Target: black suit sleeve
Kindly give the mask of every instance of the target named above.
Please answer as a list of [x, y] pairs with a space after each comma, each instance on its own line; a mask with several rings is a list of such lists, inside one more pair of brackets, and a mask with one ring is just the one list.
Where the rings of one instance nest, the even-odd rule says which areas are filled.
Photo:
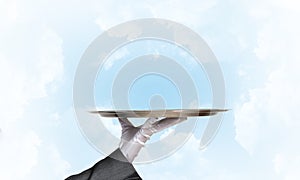
[[117, 149], [110, 155], [104, 159], [98, 162], [92, 167], [76, 175], [72, 175], [65, 180], [108, 180], [106, 179], [113, 180], [141, 180], [141, 178], [136, 171], [131, 163], [129, 163], [120, 150], [121, 149]]

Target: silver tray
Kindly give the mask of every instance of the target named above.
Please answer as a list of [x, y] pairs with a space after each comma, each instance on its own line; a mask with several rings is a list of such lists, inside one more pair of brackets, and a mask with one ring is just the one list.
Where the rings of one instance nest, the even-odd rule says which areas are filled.
[[189, 117], [206, 116], [210, 116], [218, 114], [216, 113], [225, 112], [229, 110], [227, 109], [168, 109], [166, 110], [101, 110], [89, 111], [92, 113], [98, 114], [104, 117], [110, 118], [115, 117], [138, 118], [157, 117]]

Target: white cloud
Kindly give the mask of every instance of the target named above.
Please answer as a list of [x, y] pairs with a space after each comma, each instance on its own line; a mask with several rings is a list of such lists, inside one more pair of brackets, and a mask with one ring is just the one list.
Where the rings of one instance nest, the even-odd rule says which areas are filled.
[[214, 1], [198, 1], [196, 2], [192, 0], [183, 1], [177, 0], [165, 0], [167, 1], [162, 1], [159, 3], [151, 1], [149, 1], [148, 6], [150, 10], [154, 17], [170, 19], [184, 24], [189, 26], [190, 27], [194, 28], [200, 25], [202, 25], [208, 22], [210, 20], [205, 16], [205, 12], [208, 12], [209, 10], [217, 5], [217, 1], [213, 0]]
[[[200, 176], [199, 171], [193, 172], [195, 168], [199, 169], [203, 169], [207, 166], [209, 162], [202, 157], [202, 152], [198, 150], [198, 146], [199, 142], [193, 135], [186, 144], [178, 151], [174, 154], [167, 158], [150, 164], [135, 166], [137, 170], [142, 177], [146, 179], [162, 179], [178, 177], [180, 179], [185, 179], [189, 177], [195, 178]], [[199, 156], [193, 157], [188, 155], [193, 153], [193, 155], [197, 154]], [[191, 161], [192, 157], [193, 166], [188, 165]], [[179, 171], [174, 171], [176, 169]], [[189, 174], [185, 173], [189, 172]]]
[[37, 164], [38, 148], [40, 144], [40, 140], [38, 136], [34, 132], [22, 131], [20, 129], [14, 128], [14, 131], [20, 131], [18, 132], [8, 131], [4, 131], [0, 140], [0, 146], [1, 144], [0, 153], [0, 160], [1, 158], [0, 167], [0, 179], [4, 179], [8, 180], [15, 179], [23, 179], [27, 174], [31, 172], [32, 168]]
[[[295, 24], [296, 17], [290, 16], [285, 17], [281, 16], [280, 18], [271, 21], [263, 27], [258, 36], [258, 45], [255, 52], [259, 60], [263, 61], [262, 66], [267, 72], [267, 78], [263, 87], [257, 87], [246, 92], [247, 100], [243, 100], [242, 104], [238, 105], [236, 113], [237, 139], [241, 140], [240, 138], [245, 139], [241, 141], [245, 146], [258, 138], [255, 134], [259, 131], [263, 131], [263, 126], [270, 126], [273, 128], [275, 125], [283, 128], [289, 128], [298, 127], [299, 123], [294, 120], [300, 117], [296, 112], [300, 104], [300, 97], [298, 93], [300, 89], [298, 83], [299, 79], [297, 67], [300, 65], [299, 62], [300, 57], [297, 48], [300, 37], [298, 33], [300, 29], [299, 23]], [[255, 72], [249, 75], [255, 76]], [[249, 145], [248, 151], [252, 146], [254, 145]], [[283, 26], [278, 26], [279, 23]]]
[[59, 179], [63, 179], [69, 176], [71, 174], [68, 174], [71, 166], [67, 161], [63, 160], [58, 149], [55, 145], [47, 143], [48, 142], [42, 142], [39, 148], [39, 152], [38, 161], [35, 167], [31, 169], [31, 172], [24, 178], [27, 179], [43, 179], [48, 180]]
[[[300, 24], [297, 20], [299, 16], [288, 9], [280, 7], [276, 7], [278, 0], [274, 4], [270, 4], [272, 16], [266, 20], [263, 18], [264, 24], [258, 33], [257, 46], [254, 51], [261, 65], [259, 68], [264, 68], [267, 78], [261, 77], [261, 79], [266, 79], [263, 85], [249, 90], [243, 94], [248, 98], [241, 98], [240, 102], [236, 105], [235, 112], [236, 140], [251, 154], [253, 158], [260, 158], [260, 162], [273, 164], [273, 175], [280, 179], [299, 179], [299, 173], [294, 169], [299, 169], [300, 160], [299, 155], [300, 147], [297, 139], [300, 135], [299, 131], [300, 125], [299, 120], [300, 116], [297, 112], [300, 105], [300, 96], [298, 92], [300, 91], [298, 66], [300, 66], [300, 57], [298, 51], [298, 46], [300, 39], [299, 30], [300, 32]], [[257, 76], [255, 71], [246, 75], [249, 76]], [[288, 8], [290, 2], [285, 2]]]
[[300, 2], [297, 0], [275, 0], [273, 3], [280, 8], [283, 8], [288, 10], [288, 11], [292, 10], [293, 11], [299, 11], [300, 7]]
[[[0, 37], [0, 69], [0, 80], [1, 84], [0, 93], [1, 98], [0, 105], [1, 112], [0, 117], [0, 126], [1, 130], [0, 143], [0, 179], [12, 180], [17, 179], [23, 179], [29, 175], [36, 167], [38, 163], [42, 139], [31, 127], [30, 121], [24, 117], [24, 113], [32, 101], [45, 97], [49, 94], [49, 89], [54, 88], [56, 84], [63, 74], [63, 66], [62, 39], [56, 34], [54, 30], [43, 25], [38, 25], [29, 21], [20, 21], [18, 8], [20, 4], [16, 2], [1, 1], [1, 6], [5, 11], [1, 11], [1, 27], [2, 29]], [[58, 161], [60, 158], [58, 152], [54, 152], [52, 157]], [[56, 163], [55, 168], [65, 169], [65, 164], [59, 167]], [[22, 11], [26, 8], [22, 6]], [[2, 18], [2, 13], [4, 13], [4, 18]]]
[[218, 160], [216, 161], [211, 158], [207, 157], [205, 154], [206, 151], [199, 151], [199, 144], [200, 140], [196, 139], [193, 134], [186, 144], [180, 149], [175, 153], [168, 157], [164, 159], [150, 164], [140, 165], [135, 166], [139, 174], [145, 179], [157, 179], [161, 180], [166, 179], [177, 179], [181, 180], [190, 179], [216, 180], [231, 179], [231, 180], [246, 179], [251, 179], [244, 175], [236, 169], [226, 166], [220, 165], [222, 162], [222, 160]]
[[[69, 163], [62, 158], [57, 148], [53, 145], [49, 147], [49, 152], [50, 150], [49, 156], [50, 154], [49, 158], [52, 165], [54, 174], [61, 178], [66, 177], [67, 175], [67, 170], [71, 167]], [[48, 167], [45, 168], [48, 170]], [[52, 176], [51, 178], [53, 178]]]
[[0, 29], [4, 30], [3, 29], [8, 27], [14, 24], [16, 21], [19, 15], [18, 10], [17, 2], [13, 0], [11, 1], [5, 0], [7, 1], [3, 0], [1, 1], [0, 2]]
[[125, 56], [129, 54], [129, 52], [127, 48], [123, 47], [124, 48], [119, 49], [110, 56], [106, 62], [105, 61], [104, 68], [105, 70], [109, 70], [113, 65], [115, 62], [116, 64], [116, 61], [120, 60], [125, 57]]
[[274, 164], [274, 168], [276, 172], [277, 176], [278, 176], [285, 180], [294, 180], [299, 179], [300, 175], [299, 169], [300, 165], [300, 156], [295, 156], [287, 154], [276, 154], [276, 155], [273, 160]]
[[[34, 92], [36, 97], [42, 97], [47, 95], [46, 88], [48, 89], [47, 85], [51, 84], [53, 82], [58, 80], [62, 77], [63, 71], [63, 61], [64, 59], [62, 47], [62, 39], [52, 30], [48, 28], [46, 28], [42, 34], [40, 43], [43, 44], [37, 50], [37, 59], [34, 66], [37, 71], [36, 74], [39, 74], [39, 76], [33, 79], [37, 92]], [[33, 86], [29, 87], [31, 92], [33, 91], [32, 87]], [[31, 68], [30, 71], [32, 70]]]
[[[23, 96], [23, 89], [25, 85], [24, 76], [21, 74], [23, 73], [17, 65], [17, 64], [7, 58], [0, 52], [0, 61], [1, 73], [0, 78], [2, 85], [1, 90], [0, 88], [1, 97], [0, 106], [2, 111], [0, 125], [2, 129], [9, 125], [7, 123], [16, 119], [20, 117], [22, 113], [23, 107], [28, 99], [26, 96]], [[14, 74], [14, 72], [18, 72], [20, 75], [19, 77]]]
[[[130, 1], [125, 3], [119, 0], [112, 1], [102, 2], [95, 4], [95, 8], [97, 12], [98, 16], [96, 22], [102, 30], [106, 30], [113, 26], [123, 22], [139, 18], [145, 18], [150, 17], [163, 18], [173, 20], [187, 25], [193, 27], [198, 26], [200, 21], [202, 25], [209, 20], [204, 16], [207, 11], [212, 8], [216, 5], [216, 1], [200, 1], [196, 2], [192, 0], [183, 1], [177, 0], [167, 0], [158, 2], [150, 1]], [[113, 10], [113, 15], [112, 12], [112, 8]]]

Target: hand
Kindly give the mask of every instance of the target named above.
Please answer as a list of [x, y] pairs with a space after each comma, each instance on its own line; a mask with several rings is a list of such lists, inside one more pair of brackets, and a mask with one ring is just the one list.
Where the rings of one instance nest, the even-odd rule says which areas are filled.
[[118, 118], [120, 123], [122, 127], [122, 133], [120, 145], [120, 149], [129, 162], [133, 162], [134, 158], [138, 155], [138, 153], [141, 149], [154, 133], [159, 132], [170, 127], [175, 125], [187, 119], [186, 117], [180, 117], [176, 118], [166, 118], [162, 119], [156, 118], [150, 118], [142, 125], [138, 127], [133, 126], [130, 121], [126, 118]]

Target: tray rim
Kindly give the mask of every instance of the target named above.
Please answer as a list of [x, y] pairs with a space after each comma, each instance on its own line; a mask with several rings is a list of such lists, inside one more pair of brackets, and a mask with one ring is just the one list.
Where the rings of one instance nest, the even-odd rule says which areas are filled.
[[198, 109], [165, 109], [145, 110], [97, 110], [89, 111], [89, 112], [94, 114], [98, 114], [102, 117], [112, 118], [115, 117], [138, 118], [155, 117], [194, 117], [199, 116], [197, 117], [204, 116], [210, 116], [215, 115], [218, 113], [225, 112], [231, 109], [210, 108], [212, 109], [206, 108], [200, 108]]

